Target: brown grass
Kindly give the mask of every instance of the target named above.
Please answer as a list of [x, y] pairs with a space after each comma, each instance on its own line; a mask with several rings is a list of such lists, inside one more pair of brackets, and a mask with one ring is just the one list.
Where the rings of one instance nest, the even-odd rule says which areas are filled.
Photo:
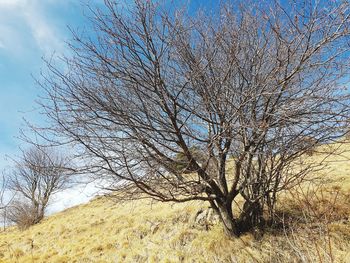
[[[86, 204], [71, 208], [47, 218], [40, 223], [24, 231], [12, 227], [0, 233], [0, 262], [197, 262], [350, 262], [350, 223], [349, 219], [350, 203], [350, 153], [345, 153], [341, 156], [334, 156], [329, 159], [330, 165], [323, 173], [331, 179], [342, 178], [340, 182], [331, 182], [326, 185], [305, 185], [285, 194], [277, 207], [282, 224], [279, 229], [271, 229], [258, 241], [250, 233], [235, 239], [231, 239], [224, 235], [220, 224], [213, 224], [209, 230], [193, 224], [193, 216], [199, 208], [205, 208], [206, 204], [195, 202], [173, 205], [142, 200], [118, 204], [104, 197], [100, 197]], [[322, 158], [322, 154], [316, 154], [309, 158]]]

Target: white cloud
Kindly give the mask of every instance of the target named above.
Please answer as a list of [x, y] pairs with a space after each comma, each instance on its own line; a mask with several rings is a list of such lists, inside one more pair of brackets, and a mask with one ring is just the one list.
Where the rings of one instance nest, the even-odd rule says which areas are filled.
[[27, 0], [0, 0], [0, 7], [9, 7], [18, 6], [19, 4], [23, 4], [27, 2]]
[[25, 13], [25, 17], [31, 29], [33, 36], [36, 41], [37, 44], [42, 51], [46, 53], [54, 51], [58, 51], [58, 52], [62, 51], [63, 47], [63, 42], [57, 36], [57, 32], [55, 32], [54, 28], [47, 23], [43, 18], [39, 16], [35, 16], [31, 10], [26, 12]]
[[39, 0], [0, 0], [0, 48], [12, 53], [19, 55], [24, 52], [28, 52], [28, 45], [30, 42], [34, 42], [34, 46], [39, 49], [44, 54], [49, 54], [55, 51], [61, 53], [64, 48], [63, 42], [57, 29], [47, 15], [48, 2], [44, 3]]
[[79, 204], [88, 202], [90, 200], [98, 194], [102, 192], [101, 191], [95, 184], [91, 183], [86, 185], [73, 187], [74, 188], [67, 189], [54, 195], [51, 204], [48, 209], [48, 214], [52, 214], [61, 211], [65, 209]]

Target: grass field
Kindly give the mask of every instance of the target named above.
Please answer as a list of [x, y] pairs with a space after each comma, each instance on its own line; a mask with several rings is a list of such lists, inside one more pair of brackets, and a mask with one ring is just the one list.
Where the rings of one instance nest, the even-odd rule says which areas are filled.
[[[0, 233], [0, 262], [350, 262], [350, 153], [346, 152], [339, 156], [333, 156], [328, 159], [329, 165], [323, 172], [326, 177], [333, 179], [340, 179], [324, 188], [305, 187], [291, 191], [283, 196], [278, 208], [279, 212], [287, 218], [295, 218], [289, 228], [271, 229], [262, 237], [257, 239], [251, 234], [245, 234], [239, 238], [231, 239], [224, 235], [220, 224], [210, 224], [209, 228], [199, 224], [194, 224], [194, 216], [200, 208], [207, 208], [206, 204], [195, 202], [179, 204], [158, 203], [144, 200], [122, 203], [116, 203], [104, 197], [99, 197], [88, 203], [71, 208], [47, 218], [40, 223], [24, 231], [11, 227]], [[317, 154], [309, 158], [322, 158], [324, 154]]]

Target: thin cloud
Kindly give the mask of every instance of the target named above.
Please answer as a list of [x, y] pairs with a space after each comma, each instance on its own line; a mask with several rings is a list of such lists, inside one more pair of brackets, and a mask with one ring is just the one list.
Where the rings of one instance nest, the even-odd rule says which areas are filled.
[[27, 0], [0, 0], [0, 6], [3, 7], [10, 7], [17, 6], [21, 4], [23, 4], [27, 2]]
[[64, 46], [62, 39], [57, 29], [47, 15], [48, 11], [50, 7], [49, 2], [43, 5], [42, 1], [34, 0], [29, 1], [25, 0], [0, 0], [0, 48], [4, 49], [8, 52], [19, 54], [18, 53], [28, 52], [28, 43], [32, 42], [33, 46], [40, 50], [45, 55], [54, 52], [63, 52]]

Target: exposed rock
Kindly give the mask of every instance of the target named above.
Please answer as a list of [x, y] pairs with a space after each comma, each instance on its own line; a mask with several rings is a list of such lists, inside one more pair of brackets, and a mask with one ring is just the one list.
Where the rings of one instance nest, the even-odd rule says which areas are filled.
[[212, 208], [208, 208], [206, 209], [201, 209], [197, 211], [197, 212], [192, 218], [191, 222], [193, 227], [205, 229], [207, 230], [212, 226], [218, 223], [219, 221], [219, 217], [216, 213]]
[[152, 234], [156, 233], [159, 228], [159, 224], [153, 224], [150, 229]]
[[161, 223], [162, 222], [155, 222], [147, 221], [147, 224], [150, 230], [151, 235], [152, 234], [155, 234], [159, 229], [159, 227]]

